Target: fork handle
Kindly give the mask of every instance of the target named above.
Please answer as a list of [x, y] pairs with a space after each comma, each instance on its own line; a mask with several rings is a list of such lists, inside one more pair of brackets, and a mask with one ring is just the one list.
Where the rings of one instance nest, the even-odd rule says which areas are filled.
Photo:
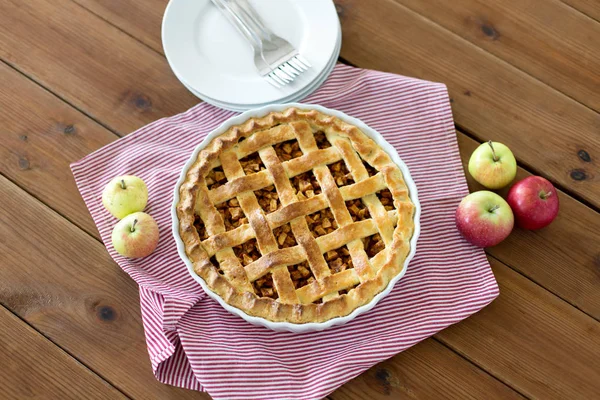
[[241, 16], [232, 8], [230, 3], [226, 0], [211, 0], [223, 14], [251, 44], [255, 48], [262, 48], [262, 41], [260, 36], [252, 26], [248, 24], [247, 20]]
[[265, 24], [259, 15], [251, 4], [246, 0], [230, 0], [236, 6], [238, 10], [238, 14], [244, 19], [246, 24], [251, 26], [257, 34], [258, 33], [261, 37], [261, 39], [271, 41], [273, 37], [273, 32]]

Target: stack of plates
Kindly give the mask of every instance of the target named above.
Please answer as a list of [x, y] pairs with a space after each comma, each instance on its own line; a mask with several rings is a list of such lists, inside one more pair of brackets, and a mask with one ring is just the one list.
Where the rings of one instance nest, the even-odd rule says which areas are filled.
[[251, 46], [210, 0], [171, 0], [166, 8], [162, 28], [162, 42], [167, 59], [175, 75], [194, 95], [207, 102], [222, 108], [237, 111], [242, 111], [272, 104], [294, 102], [308, 96], [324, 82], [336, 64], [341, 46], [341, 30], [335, 7], [331, 0], [264, 0], [250, 1], [265, 23], [273, 32], [289, 41], [312, 66], [289, 84], [281, 88], [275, 88], [259, 75], [254, 65], [254, 54]]

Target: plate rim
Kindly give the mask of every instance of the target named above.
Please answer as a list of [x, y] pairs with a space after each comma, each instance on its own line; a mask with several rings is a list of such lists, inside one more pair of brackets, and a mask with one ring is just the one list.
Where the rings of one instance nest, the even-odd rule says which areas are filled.
[[[176, 66], [182, 63], [177, 64], [174, 59], [177, 46], [175, 44], [167, 45], [168, 41], [168, 30], [173, 23], [170, 25], [168, 21], [175, 4], [185, 0], [170, 0], [165, 9], [162, 20], [161, 29], [161, 42], [168, 64], [179, 80], [187, 86], [215, 100], [225, 103], [232, 102], [226, 99], [228, 93], [221, 90], [217, 91], [213, 88], [209, 90], [199, 90], [196, 81], [193, 85], [182, 69]], [[286, 101], [282, 99], [288, 98], [299, 90], [295, 88], [293, 92], [276, 94], [264, 98], [257, 104], [280, 103]], [[333, 1], [329, 0], [320, 0], [319, 4], [327, 4], [327, 6], [337, 22], [337, 37], [340, 37], [339, 19], [337, 15]], [[327, 67], [329, 61], [326, 61], [318, 71], [315, 71], [314, 61], [312, 70], [316, 72], [314, 76], [308, 83], [301, 83], [300, 90], [310, 86], [312, 82], [320, 76]], [[261, 81], [259, 88], [257, 83], [253, 83], [253, 93], [267, 91], [272, 92], [271, 85], [265, 82], [265, 87]], [[332, 45], [331, 54], [335, 53], [335, 47], [340, 40], [336, 40], [336, 42]], [[305, 4], [300, 0], [289, 0], [294, 3]], [[232, 88], [229, 88], [227, 92], [232, 93]], [[204, 0], [210, 2], [211, 0]]]
[[[291, 102], [300, 100], [308, 96], [320, 88], [325, 82], [335, 67], [341, 51], [341, 26], [340, 31], [339, 44], [338, 44], [330, 62], [323, 72], [323, 74], [317, 77], [310, 86], [304, 90], [297, 92], [283, 99], [283, 103]], [[189, 92], [203, 101], [223, 109], [236, 112], [244, 112], [253, 109], [266, 106], [272, 104], [279, 104], [279, 102], [273, 103], [249, 104], [224, 104], [216, 100], [206, 97], [190, 87], [173, 71], [176, 77], [184, 86]], [[240, 106], [240, 108], [235, 107]]]

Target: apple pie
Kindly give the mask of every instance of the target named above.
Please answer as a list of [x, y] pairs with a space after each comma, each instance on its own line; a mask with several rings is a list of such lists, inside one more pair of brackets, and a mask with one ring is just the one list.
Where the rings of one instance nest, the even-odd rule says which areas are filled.
[[227, 303], [248, 314], [269, 320], [297, 323], [320, 322], [347, 315], [357, 308], [369, 302], [403, 270], [414, 229], [414, 209], [401, 170], [378, 144], [356, 127], [337, 118], [317, 111], [290, 108], [281, 112], [273, 112], [263, 117], [252, 118], [212, 139], [189, 168], [179, 189], [180, 198], [177, 207], [179, 233], [195, 272], [205, 281], [207, 286]]

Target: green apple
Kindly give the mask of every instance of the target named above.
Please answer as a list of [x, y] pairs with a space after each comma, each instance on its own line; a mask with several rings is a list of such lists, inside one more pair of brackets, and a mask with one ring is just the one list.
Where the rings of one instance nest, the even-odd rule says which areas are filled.
[[123, 218], [129, 214], [143, 210], [147, 204], [148, 196], [148, 190], [146, 185], [142, 179], [132, 175], [126, 175], [113, 178], [106, 186], [102, 194], [102, 202], [105, 208], [114, 216], [119, 219]]
[[152, 253], [155, 249], [158, 243], [159, 237], [159, 231], [157, 223], [149, 214], [140, 212], [127, 215], [113, 227], [111, 239], [114, 248], [120, 255], [131, 258], [137, 258], [144, 257]]
[[499, 189], [505, 187], [515, 178], [517, 170], [517, 165], [515, 157], [509, 148], [501, 143], [489, 141], [480, 145], [472, 154], [468, 164], [468, 168], [469, 172], [474, 179], [485, 187], [492, 189]]

